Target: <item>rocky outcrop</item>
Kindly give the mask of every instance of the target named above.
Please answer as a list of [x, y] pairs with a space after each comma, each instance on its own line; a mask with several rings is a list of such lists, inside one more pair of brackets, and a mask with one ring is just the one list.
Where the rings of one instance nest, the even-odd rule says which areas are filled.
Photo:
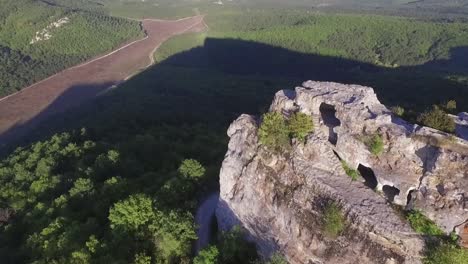
[[[461, 233], [468, 218], [468, 142], [433, 129], [410, 124], [398, 118], [378, 100], [373, 90], [368, 87], [308, 81], [294, 91], [286, 90], [277, 93], [269, 111], [281, 112], [286, 117], [297, 111], [310, 115], [315, 125], [315, 131], [309, 135], [305, 143], [293, 142], [291, 150], [283, 153], [273, 153], [258, 143], [257, 132], [260, 120], [256, 117], [242, 114], [230, 127], [228, 133], [230, 140], [228, 150], [220, 173], [220, 199], [216, 213], [221, 227], [225, 229], [239, 223], [248, 230], [252, 240], [256, 241], [260, 252], [265, 255], [277, 250], [283, 252], [291, 263], [420, 263], [424, 244], [422, 238], [415, 233], [393, 207], [392, 203], [408, 208], [419, 208], [447, 232], [455, 230]], [[347, 220], [347, 228], [338, 238], [330, 238], [321, 231], [323, 206], [332, 200], [340, 205]], [[382, 153], [374, 154], [370, 151], [368, 140], [378, 134], [384, 145]], [[359, 170], [363, 181], [352, 181], [345, 173], [340, 160], [344, 161], [352, 168]]]

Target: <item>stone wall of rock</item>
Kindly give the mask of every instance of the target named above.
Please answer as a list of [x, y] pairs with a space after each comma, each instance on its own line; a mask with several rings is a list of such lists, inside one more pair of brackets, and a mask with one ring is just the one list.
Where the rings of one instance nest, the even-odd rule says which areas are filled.
[[[304, 143], [293, 142], [292, 150], [279, 154], [274, 154], [258, 144], [257, 132], [259, 121], [255, 116], [242, 115], [227, 130], [230, 137], [229, 147], [220, 174], [220, 200], [217, 212], [218, 221], [223, 229], [239, 223], [246, 228], [259, 247], [261, 253], [267, 255], [276, 250], [282, 251], [291, 263], [420, 263], [423, 246], [423, 241], [393, 209], [391, 202], [403, 207], [420, 209], [447, 232], [455, 231], [461, 232], [468, 218], [468, 142], [439, 131], [407, 123], [392, 114], [390, 110], [380, 103], [372, 88], [360, 86], [308, 81], [294, 90], [285, 90], [277, 93], [269, 111], [279, 111], [287, 117], [294, 112], [299, 111], [310, 115], [315, 125], [315, 130]], [[345, 232], [336, 239], [331, 239], [321, 232], [321, 209], [328, 200], [338, 201], [349, 222]], [[381, 154], [372, 154], [366, 142], [375, 134], [383, 138], [384, 148]], [[344, 172], [340, 160], [344, 160], [349, 166], [360, 171], [363, 177], [362, 181], [352, 181]]]

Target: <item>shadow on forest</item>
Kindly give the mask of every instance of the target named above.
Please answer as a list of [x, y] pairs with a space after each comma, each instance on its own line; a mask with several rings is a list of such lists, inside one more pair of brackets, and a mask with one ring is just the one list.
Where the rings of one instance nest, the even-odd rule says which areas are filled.
[[[302, 53], [259, 43], [234, 39], [222, 39], [208, 38], [202, 46], [175, 55], [135, 76], [118, 88], [91, 102], [88, 102], [110, 84], [78, 84], [70, 88], [45, 110], [27, 123], [15, 127], [0, 136], [0, 143], [6, 151], [5, 145], [14, 146], [61, 131], [82, 126], [103, 127], [103, 123], [109, 126], [107, 132], [116, 133], [116, 129], [130, 131], [134, 128], [151, 124], [172, 123], [178, 126], [189, 123], [202, 123], [224, 128], [241, 113], [257, 113], [267, 108], [275, 91], [286, 88], [290, 89], [306, 80], [329, 81], [367, 85], [373, 87], [382, 102], [389, 105], [400, 105], [413, 109], [422, 110], [433, 104], [452, 99], [456, 99], [459, 106], [468, 111], [468, 86], [447, 78], [440, 69], [457, 67], [459, 69], [467, 67], [468, 47], [459, 47], [453, 50], [449, 60], [436, 61], [417, 66], [394, 68], [387, 68], [347, 59]], [[79, 105], [83, 106], [59, 115], [64, 110]], [[77, 101], [73, 98], [82, 98], [82, 93], [86, 93], [85, 100]], [[26, 134], [22, 141], [17, 141]]]
[[[2, 148], [8, 147], [9, 143], [15, 141], [31, 134], [37, 134], [36, 129], [38, 125], [54, 116], [56, 117], [60, 114], [65, 112], [70, 109], [74, 108], [104, 92], [107, 88], [113, 85], [113, 83], [102, 83], [100, 84], [78, 84], [67, 89], [59, 96], [44, 110], [27, 122], [15, 125], [4, 133], [0, 135], [0, 152], [4, 152]], [[49, 135], [55, 132], [52, 128], [49, 130], [47, 126], [41, 126], [42, 133]], [[60, 123], [56, 124], [60, 126]]]
[[259, 43], [234, 39], [218, 39], [208, 38], [202, 47], [196, 48], [175, 55], [160, 63], [164, 65], [172, 65], [188, 67], [207, 67], [234, 74], [252, 74], [291, 77], [304, 80], [328, 81], [366, 85], [373, 87], [381, 101], [386, 104], [398, 104], [410, 108], [423, 110], [433, 104], [456, 98], [460, 106], [466, 106], [463, 110], [468, 111], [468, 86], [446, 79], [447, 71], [468, 74], [468, 47], [458, 47], [451, 50], [449, 59], [432, 61], [423, 65], [392, 68], [377, 66], [373, 64], [341, 58], [295, 52], [290, 50]]

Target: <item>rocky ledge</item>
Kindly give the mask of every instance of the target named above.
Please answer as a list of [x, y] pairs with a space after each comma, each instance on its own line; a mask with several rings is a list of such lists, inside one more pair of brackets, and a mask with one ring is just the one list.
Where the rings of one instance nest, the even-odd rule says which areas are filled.
[[[314, 120], [315, 131], [309, 134], [305, 143], [293, 141], [291, 150], [281, 153], [273, 153], [259, 143], [257, 133], [260, 121], [259, 117], [243, 115], [232, 123], [228, 131], [230, 141], [220, 175], [220, 199], [216, 213], [220, 227], [225, 230], [239, 223], [247, 230], [251, 239], [256, 242], [260, 253], [267, 256], [275, 251], [281, 251], [291, 263], [420, 263], [424, 249], [424, 242], [421, 236], [414, 232], [396, 208], [419, 209], [448, 233], [454, 231], [463, 237], [463, 231], [468, 219], [468, 142], [464, 140], [433, 129], [411, 124], [397, 117], [379, 101], [372, 88], [360, 86], [308, 81], [294, 90], [284, 90], [277, 93], [269, 111], [281, 112], [286, 117], [297, 111], [307, 114]], [[347, 226], [338, 237], [327, 236], [320, 229], [324, 205], [331, 201], [338, 203], [346, 219]], [[383, 151], [377, 155], [369, 150], [365, 139], [377, 134], [383, 140]], [[342, 160], [361, 173], [362, 180], [353, 182], [342, 167]]]

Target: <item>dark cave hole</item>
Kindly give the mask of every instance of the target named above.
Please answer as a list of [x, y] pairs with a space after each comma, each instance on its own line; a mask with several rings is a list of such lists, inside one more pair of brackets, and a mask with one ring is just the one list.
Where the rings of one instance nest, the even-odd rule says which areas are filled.
[[408, 193], [406, 203], [406, 208], [407, 210], [411, 210], [413, 207], [413, 203], [414, 199], [412, 195], [415, 190], [410, 190]]
[[386, 198], [391, 202], [393, 202], [395, 197], [395, 196], [399, 195], [400, 191], [398, 188], [392, 186], [386, 185], [384, 185], [382, 190]]
[[328, 139], [331, 144], [336, 145], [338, 139], [338, 135], [332, 130], [336, 127], [341, 125], [341, 124], [340, 120], [336, 117], [336, 111], [335, 106], [324, 103], [322, 103], [319, 108], [321, 115], [321, 117], [324, 123], [329, 129], [329, 137]]
[[376, 188], [378, 183], [375, 175], [372, 169], [365, 166], [359, 163], [358, 170], [363, 178], [365, 179], [365, 185], [372, 189], [374, 189]]

